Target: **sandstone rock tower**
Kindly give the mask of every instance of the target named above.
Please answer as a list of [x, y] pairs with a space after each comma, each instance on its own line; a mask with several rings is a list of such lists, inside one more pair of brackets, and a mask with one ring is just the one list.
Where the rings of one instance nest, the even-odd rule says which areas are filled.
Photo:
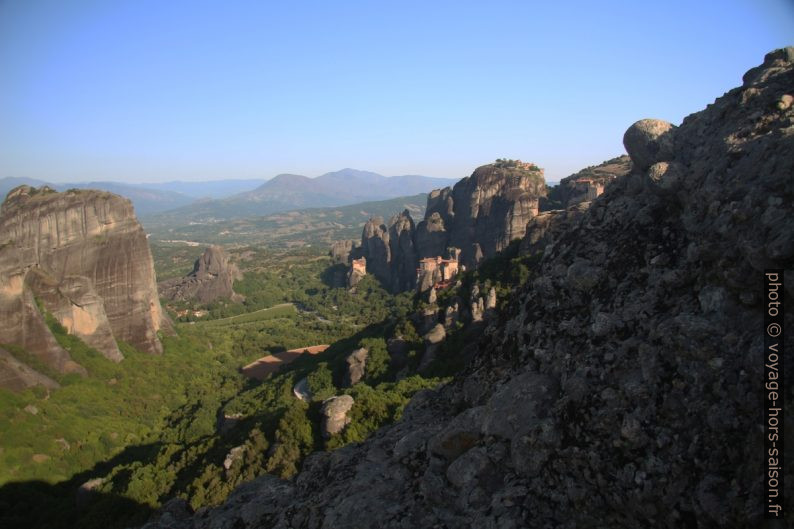
[[160, 284], [160, 290], [163, 297], [175, 300], [194, 300], [202, 304], [206, 304], [219, 299], [235, 299], [239, 297], [233, 290], [234, 279], [240, 279], [240, 272], [234, 264], [229, 262], [228, 256], [221, 247], [213, 245], [207, 248], [203, 254], [195, 261], [193, 271], [185, 277], [166, 281]]
[[148, 353], [162, 353], [162, 346], [156, 332], [171, 325], [162, 311], [157, 294], [152, 256], [143, 230], [136, 218], [130, 201], [111, 193], [89, 190], [72, 190], [59, 194], [47, 186], [37, 189], [27, 186], [20, 186], [9, 192], [0, 213], [0, 342], [22, 347], [48, 366], [62, 373], [83, 371], [56, 342], [46, 325], [40, 307], [52, 314], [69, 333], [76, 335], [114, 362], [123, 360], [116, 341], [120, 339]]

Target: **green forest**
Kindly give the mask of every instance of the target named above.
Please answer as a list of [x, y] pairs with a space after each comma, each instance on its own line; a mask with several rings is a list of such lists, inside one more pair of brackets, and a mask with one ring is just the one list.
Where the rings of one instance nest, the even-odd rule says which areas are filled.
[[[89, 371], [88, 376], [55, 376], [62, 387], [51, 391], [35, 388], [18, 394], [0, 390], [0, 519], [2, 527], [124, 527], [145, 522], [154, 510], [173, 497], [185, 498], [194, 509], [221, 503], [235, 486], [267, 472], [287, 479], [297, 473], [304, 457], [316, 450], [331, 450], [364, 440], [379, 427], [397, 420], [413, 393], [445, 383], [464, 366], [463, 345], [476, 341], [480, 328], [458, 322], [452, 326], [434, 362], [420, 373], [418, 367], [424, 347], [418, 313], [428, 307], [427, 298], [410, 292], [392, 296], [368, 275], [353, 289], [334, 286], [331, 259], [318, 249], [271, 250], [240, 246], [228, 250], [244, 274], [233, 286], [243, 302], [217, 302], [205, 307], [162, 301], [175, 323], [176, 335], [162, 335], [163, 356], [147, 355], [120, 343], [125, 360], [117, 365], [63, 330], [54, 318], [44, 314], [58, 341]], [[493, 286], [504, 304], [510, 290], [529, 280], [533, 261], [518, 255], [518, 244], [513, 244], [501, 255], [462, 276], [456, 285], [439, 293], [437, 306], [468, 298], [475, 284], [483, 293]], [[262, 382], [244, 378], [239, 367], [269, 354], [316, 344], [331, 344], [323, 354], [302, 356]], [[349, 393], [355, 403], [349, 413], [350, 422], [341, 433], [325, 438], [321, 431], [320, 409], [325, 398]], [[186, 271], [203, 248], [152, 245], [157, 272], [167, 276]], [[350, 388], [345, 383], [346, 357], [360, 346], [369, 351], [364, 377]], [[397, 336], [404, 344], [404, 357], [397, 362], [388, 351], [387, 340]], [[307, 401], [297, 398], [292, 388], [304, 378], [311, 396]]]

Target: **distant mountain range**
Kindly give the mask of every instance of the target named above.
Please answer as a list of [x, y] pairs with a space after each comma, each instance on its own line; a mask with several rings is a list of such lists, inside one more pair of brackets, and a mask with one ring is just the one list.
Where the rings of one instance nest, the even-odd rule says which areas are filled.
[[454, 181], [447, 179], [413, 175], [386, 177], [377, 173], [352, 169], [343, 169], [313, 178], [292, 174], [281, 174], [269, 180], [220, 180], [200, 182], [176, 181], [157, 183], [132, 184], [116, 182], [65, 183], [55, 184], [36, 179], [11, 177], [0, 179], [0, 200], [15, 186], [24, 184], [34, 186], [48, 185], [59, 191], [73, 188], [106, 190], [130, 199], [138, 216], [163, 215], [187, 222], [211, 219], [230, 219], [263, 215], [296, 209], [316, 207], [333, 207], [369, 201], [375, 201], [428, 192], [436, 188], [450, 186]]
[[183, 181], [174, 181], [162, 183], [126, 183], [107, 181], [68, 183], [53, 183], [31, 178], [8, 177], [0, 179], [0, 202], [10, 190], [20, 185], [40, 186], [47, 185], [58, 191], [62, 191], [73, 188], [86, 189], [98, 189], [121, 195], [131, 200], [137, 215], [142, 216], [159, 213], [191, 204], [201, 200], [220, 199], [234, 194], [252, 190], [266, 181], [262, 179], [254, 180], [221, 180], [197, 182]]
[[153, 246], [193, 244], [245, 245], [264, 246], [271, 248], [286, 248], [311, 245], [324, 247], [339, 239], [360, 239], [363, 225], [370, 218], [379, 216], [387, 219], [406, 210], [415, 218], [423, 218], [427, 201], [427, 193], [393, 198], [387, 200], [366, 202], [334, 207], [299, 209], [243, 218], [203, 222], [181, 222], [163, 215], [149, 216], [141, 222], [150, 236], [149, 241]]
[[322, 207], [336, 207], [363, 202], [385, 200], [402, 196], [415, 195], [454, 184], [454, 180], [414, 175], [386, 177], [380, 174], [347, 168], [339, 171], [330, 172], [314, 178], [293, 174], [281, 174], [267, 181], [255, 189], [225, 198], [194, 203], [159, 215], [157, 221], [201, 222], [209, 220], [224, 220], [265, 215], [298, 209]]
[[254, 189], [268, 180], [264, 178], [259, 179], [234, 179], [222, 180], [200, 181], [195, 182], [189, 181], [173, 181], [161, 183], [150, 183], [134, 184], [137, 186], [154, 190], [167, 191], [175, 192], [196, 199], [219, 199]]

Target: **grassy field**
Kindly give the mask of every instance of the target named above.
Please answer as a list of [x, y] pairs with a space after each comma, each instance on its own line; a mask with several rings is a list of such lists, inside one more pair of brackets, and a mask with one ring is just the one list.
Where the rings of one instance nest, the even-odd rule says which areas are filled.
[[257, 310], [252, 312], [229, 317], [199, 322], [200, 325], [205, 327], [234, 325], [257, 322], [279, 318], [287, 318], [297, 314], [297, 309], [293, 303], [283, 303], [271, 307]]

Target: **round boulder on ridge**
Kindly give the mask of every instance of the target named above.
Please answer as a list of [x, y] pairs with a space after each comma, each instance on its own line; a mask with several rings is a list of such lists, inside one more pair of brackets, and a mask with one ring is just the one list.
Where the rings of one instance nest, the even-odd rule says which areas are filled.
[[673, 157], [673, 135], [676, 127], [670, 123], [662, 120], [650, 119], [643, 119], [630, 126], [624, 135], [623, 140], [624, 146], [634, 165], [643, 171], [657, 162], [668, 161]]

